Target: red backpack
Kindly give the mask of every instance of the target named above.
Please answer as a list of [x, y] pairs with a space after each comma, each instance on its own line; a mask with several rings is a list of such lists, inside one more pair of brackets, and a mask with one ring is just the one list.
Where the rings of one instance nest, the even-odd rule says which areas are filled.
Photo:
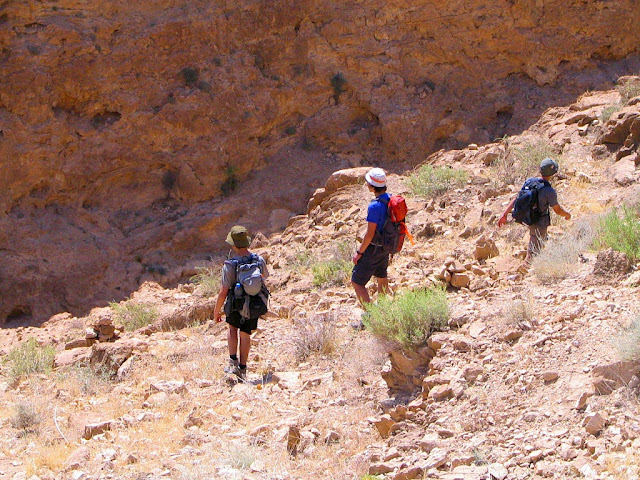
[[405, 200], [401, 195], [392, 195], [388, 202], [381, 199], [379, 200], [387, 206], [387, 217], [381, 233], [375, 232], [380, 236], [379, 241], [383, 248], [384, 252], [392, 255], [401, 251], [404, 241], [406, 235], [413, 245], [414, 241], [404, 221], [408, 210]]

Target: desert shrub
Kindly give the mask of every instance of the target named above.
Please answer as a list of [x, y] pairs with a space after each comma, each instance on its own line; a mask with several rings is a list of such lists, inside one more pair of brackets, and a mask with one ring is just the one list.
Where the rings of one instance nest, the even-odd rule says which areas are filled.
[[545, 140], [541, 138], [539, 139], [533, 140], [513, 150], [513, 153], [517, 159], [518, 166], [517, 167], [522, 179], [537, 175], [539, 171], [540, 164], [545, 158], [550, 157], [554, 158], [556, 154], [550, 144]]
[[233, 468], [241, 470], [247, 470], [256, 461], [257, 457], [255, 448], [253, 446], [249, 446], [242, 444], [235, 444], [231, 443], [227, 449], [226, 454], [226, 463]]
[[102, 391], [104, 391], [110, 387], [112, 378], [112, 373], [108, 367], [104, 366], [92, 367], [94, 366], [78, 366], [73, 368], [72, 373], [73, 376], [77, 382], [81, 392], [87, 395], [95, 395]]
[[205, 297], [210, 297], [214, 295], [219, 291], [220, 285], [220, 276], [218, 275], [218, 271], [211, 268], [203, 267], [198, 267], [197, 270], [198, 273], [190, 278], [190, 281], [197, 286], [198, 292]]
[[24, 403], [20, 402], [15, 405], [14, 410], [15, 410], [13, 415], [10, 419], [10, 423], [13, 428], [20, 430], [21, 434], [24, 435], [36, 432], [38, 427], [42, 420], [41, 416], [34, 406], [30, 403]]
[[532, 299], [522, 300], [523, 299], [518, 299], [506, 305], [508, 306], [504, 310], [504, 314], [509, 323], [514, 325], [518, 325], [531, 322], [533, 318], [534, 308], [534, 303]]
[[366, 306], [366, 313], [363, 318], [363, 322], [368, 329], [378, 336], [392, 341], [405, 348], [412, 348], [425, 343], [431, 333], [443, 329], [447, 324], [449, 316], [449, 310], [445, 290], [439, 287], [406, 291], [395, 296], [385, 295], [379, 297], [376, 303], [371, 303]]
[[190, 67], [185, 67], [180, 72], [187, 86], [191, 86], [195, 84], [198, 80], [199, 76], [199, 72], [196, 68]]
[[335, 347], [335, 337], [336, 331], [333, 319], [324, 315], [317, 315], [306, 320], [301, 320], [297, 328], [297, 333], [293, 340], [295, 352], [295, 356], [298, 361], [303, 361], [311, 355], [315, 353], [326, 354], [332, 353]]
[[423, 165], [414, 172], [408, 177], [409, 185], [413, 194], [429, 198], [440, 195], [455, 187], [463, 185], [467, 182], [468, 175], [466, 171], [445, 167], [434, 167], [430, 165]]
[[640, 206], [636, 206], [632, 207], [624, 205], [620, 208], [615, 208], [601, 218], [596, 239], [596, 247], [600, 249], [609, 248], [622, 252], [632, 261], [640, 260]]
[[310, 264], [313, 276], [313, 285], [320, 287], [335, 285], [343, 285], [349, 280], [353, 266], [351, 255], [353, 249], [349, 241], [342, 241], [335, 244], [334, 245], [328, 255], [328, 259], [317, 261], [311, 260]]
[[11, 366], [10, 371], [12, 376], [16, 377], [33, 373], [48, 373], [52, 370], [55, 353], [54, 347], [50, 346], [40, 346], [35, 338], [31, 338], [14, 349], [8, 354], [7, 359]]
[[323, 260], [313, 264], [311, 268], [313, 276], [313, 285], [319, 287], [324, 287], [334, 285], [344, 285], [350, 277], [353, 265], [352, 263], [346, 260], [333, 258], [335, 259]]
[[234, 192], [237, 188], [239, 183], [237, 176], [237, 170], [235, 166], [231, 165], [227, 165], [225, 168], [225, 178], [220, 186], [220, 190], [223, 196], [227, 196]]
[[532, 265], [534, 273], [539, 280], [543, 283], [553, 283], [562, 280], [571, 274], [575, 270], [574, 266], [578, 263], [580, 254], [592, 244], [595, 235], [595, 231], [591, 221], [586, 220], [576, 224], [576, 227], [569, 232], [559, 237], [548, 240], [540, 252], [533, 258]]
[[633, 98], [640, 96], [640, 79], [636, 80], [631, 80], [626, 82], [622, 85], [618, 86], [617, 88], [622, 98], [622, 101], [626, 104]]
[[130, 300], [123, 303], [111, 303], [110, 306], [114, 311], [114, 320], [117, 322], [122, 324], [127, 331], [132, 331], [152, 323], [158, 318], [158, 312], [152, 305], [133, 302]]
[[335, 100], [336, 104], [338, 104], [340, 95], [346, 90], [347, 78], [341, 73], [339, 72], [333, 76], [330, 81], [334, 94], [333, 96]]
[[634, 361], [640, 360], [640, 316], [636, 317], [628, 327], [622, 330], [615, 340], [615, 344], [618, 350], [620, 356], [623, 360]]
[[608, 122], [613, 114], [620, 110], [621, 106], [617, 104], [613, 105], [611, 105], [604, 108], [599, 117], [600, 122], [604, 124]]

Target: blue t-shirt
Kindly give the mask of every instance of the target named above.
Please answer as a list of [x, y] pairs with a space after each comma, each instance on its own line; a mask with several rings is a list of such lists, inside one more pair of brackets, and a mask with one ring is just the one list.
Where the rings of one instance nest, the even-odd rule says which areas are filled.
[[391, 195], [387, 193], [383, 193], [371, 202], [368, 208], [366, 221], [378, 224], [377, 225], [377, 229], [381, 234], [387, 217], [387, 205], [381, 201], [381, 199], [386, 200], [387, 204], [391, 197]]

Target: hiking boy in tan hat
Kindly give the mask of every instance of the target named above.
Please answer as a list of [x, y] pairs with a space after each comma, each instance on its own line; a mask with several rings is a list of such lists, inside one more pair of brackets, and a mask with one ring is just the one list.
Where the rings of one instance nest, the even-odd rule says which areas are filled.
[[352, 258], [354, 265], [351, 281], [360, 304], [363, 305], [371, 301], [366, 285], [373, 275], [377, 278], [378, 293], [389, 293], [387, 270], [389, 262], [389, 254], [384, 252], [382, 245], [378, 241], [387, 218], [387, 206], [391, 197], [386, 191], [386, 173], [380, 168], [373, 168], [364, 176], [370, 192], [377, 197], [371, 201], [367, 211], [367, 231], [359, 247]]
[[249, 300], [245, 297], [252, 294], [253, 298], [262, 297], [264, 304], [264, 310], [261, 314], [265, 313], [267, 300], [264, 295], [256, 294], [245, 290], [251, 289], [247, 279], [251, 277], [260, 284], [257, 288], [265, 288], [261, 282], [268, 277], [268, 272], [264, 258], [248, 250], [251, 240], [245, 227], [237, 225], [230, 230], [225, 242], [232, 247], [233, 256], [223, 263], [221, 286], [214, 310], [214, 317], [217, 322], [221, 322], [223, 305], [226, 321], [229, 325], [228, 336], [229, 364], [225, 369], [225, 373], [232, 373], [242, 380], [246, 380], [247, 363], [251, 342], [250, 335], [257, 327], [259, 315], [253, 307], [253, 299], [249, 310]]
[[529, 240], [526, 261], [530, 262], [533, 256], [540, 252], [547, 237], [547, 229], [551, 225], [549, 207], [557, 214], [568, 220], [572, 217], [558, 202], [556, 190], [551, 186], [550, 181], [558, 171], [558, 165], [556, 161], [550, 158], [545, 158], [540, 165], [540, 172], [541, 178], [533, 177], [526, 180], [520, 193], [509, 204], [498, 222], [498, 227], [506, 225], [508, 215], [514, 210], [514, 206], [519, 197], [525, 189], [538, 192], [532, 198], [538, 202], [530, 206], [534, 209], [526, 213], [526, 219], [520, 222], [529, 226]]

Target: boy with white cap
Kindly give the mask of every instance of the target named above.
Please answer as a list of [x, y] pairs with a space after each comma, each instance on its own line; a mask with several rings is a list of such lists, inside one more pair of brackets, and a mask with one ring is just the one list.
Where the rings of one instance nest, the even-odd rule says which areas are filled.
[[379, 293], [388, 293], [389, 289], [387, 275], [387, 271], [389, 260], [389, 254], [384, 252], [380, 239], [387, 216], [388, 204], [391, 197], [386, 191], [386, 173], [380, 168], [373, 168], [364, 176], [369, 190], [377, 197], [368, 205], [367, 218], [367, 231], [359, 247], [353, 257], [354, 266], [351, 281], [360, 304], [363, 305], [371, 301], [366, 285], [372, 276], [376, 276]]

